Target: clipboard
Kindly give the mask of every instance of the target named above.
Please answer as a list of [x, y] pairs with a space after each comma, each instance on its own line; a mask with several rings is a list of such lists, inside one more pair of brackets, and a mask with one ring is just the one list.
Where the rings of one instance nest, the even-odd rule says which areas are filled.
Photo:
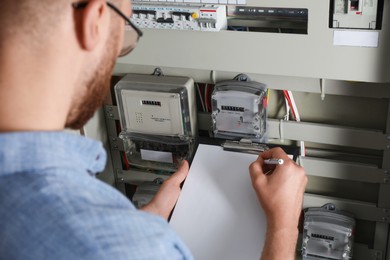
[[265, 239], [265, 234], [267, 226], [266, 218], [252, 186], [248, 168], [251, 162], [256, 161], [257, 155], [233, 151], [226, 151], [220, 146], [200, 144], [193, 160], [190, 170], [175, 208], [170, 220], [170, 225], [178, 234], [189, 248], [195, 259], [203, 260], [228, 259], [259, 259], [261, 254]]

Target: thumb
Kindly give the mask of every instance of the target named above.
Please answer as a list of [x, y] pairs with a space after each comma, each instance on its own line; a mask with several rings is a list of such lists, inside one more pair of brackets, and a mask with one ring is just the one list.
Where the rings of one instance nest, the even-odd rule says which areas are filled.
[[173, 174], [172, 175], [169, 179], [172, 183], [179, 184], [183, 182], [187, 176], [188, 174], [189, 169], [189, 165], [187, 161], [185, 160], [183, 160], [177, 171]]

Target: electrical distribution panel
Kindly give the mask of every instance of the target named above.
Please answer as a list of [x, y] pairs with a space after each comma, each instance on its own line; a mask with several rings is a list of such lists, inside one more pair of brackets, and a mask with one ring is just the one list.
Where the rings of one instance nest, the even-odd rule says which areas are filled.
[[135, 24], [141, 28], [166, 29], [184, 30], [207, 31], [219, 31], [227, 28], [226, 7], [221, 5], [220, 6], [208, 5], [189, 5], [147, 4], [143, 3], [141, 4], [133, 3], [133, 14], [131, 19]]
[[125, 153], [130, 165], [144, 169], [161, 171], [166, 172], [174, 172], [185, 158], [187, 160], [192, 156], [195, 139], [197, 134], [196, 115], [196, 108], [194, 92], [194, 83], [192, 79], [183, 77], [154, 76], [146, 75], [129, 75], [120, 80], [115, 87], [116, 96], [119, 108], [120, 118], [122, 129], [120, 136], [124, 143]]
[[332, 28], [346, 28], [369, 29], [380, 29], [381, 25], [381, 5], [380, 0], [334, 0], [333, 5], [333, 17], [331, 21]]
[[234, 139], [249, 139], [255, 142], [265, 142], [266, 126], [267, 90], [265, 85], [257, 82], [247, 81], [229, 80], [231, 81], [222, 81], [215, 86], [212, 96], [212, 115], [214, 136], [219, 138]]

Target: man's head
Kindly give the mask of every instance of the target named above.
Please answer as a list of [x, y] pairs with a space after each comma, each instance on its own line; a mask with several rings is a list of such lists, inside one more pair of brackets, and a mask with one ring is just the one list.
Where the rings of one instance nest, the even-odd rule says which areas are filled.
[[[124, 30], [118, 30], [119, 24], [117, 23], [111, 23], [110, 28], [111, 33], [104, 45], [104, 50], [101, 56], [97, 58], [96, 62], [89, 67], [84, 68], [84, 72], [80, 74], [79, 82], [80, 88], [84, 90], [84, 94], [75, 96], [72, 106], [67, 118], [66, 127], [74, 128], [76, 129], [82, 127], [92, 116], [97, 108], [101, 106], [102, 102], [108, 91], [110, 82], [111, 75], [115, 61], [118, 55], [118, 44], [122, 36], [121, 33]], [[79, 10], [79, 12], [83, 12], [83, 10]]]
[[[137, 43], [139, 38], [143, 34], [133, 25], [132, 33], [128, 33], [125, 35], [123, 30], [118, 30], [118, 27], [111, 25], [111, 37], [107, 40], [106, 47], [107, 50], [102, 58], [101, 62], [97, 62], [98, 67], [94, 71], [88, 70], [86, 74], [80, 79], [80, 84], [88, 86], [86, 95], [85, 96], [74, 101], [79, 105], [72, 106], [75, 108], [83, 108], [76, 110], [71, 110], [67, 120], [67, 127], [80, 128], [93, 114], [96, 108], [100, 107], [107, 92], [109, 87], [111, 74], [113, 69], [115, 60], [118, 55], [117, 50], [118, 42], [122, 43], [119, 55], [122, 56], [130, 53]], [[120, 17], [127, 21], [128, 17], [112, 2], [107, 2], [107, 5]], [[87, 7], [88, 2], [77, 2], [72, 5], [77, 9]], [[87, 74], [93, 72], [90, 76], [86, 76]]]
[[[36, 66], [46, 67], [41, 63], [50, 59], [54, 66], [59, 67], [52, 73], [65, 76], [61, 81], [68, 80], [68, 87], [61, 89], [64, 99], [68, 96], [68, 101], [63, 103], [67, 105], [67, 111], [63, 124], [68, 127], [79, 128], [91, 117], [96, 109], [101, 105], [109, 87], [110, 79], [115, 61], [122, 48], [125, 21], [109, 7], [106, 1], [100, 0], [81, 1], [85, 4], [80, 9], [74, 5], [75, 0], [42, 0], [38, 1], [32, 0], [1, 0], [0, 7], [0, 49], [4, 46], [11, 46], [19, 48], [21, 53], [27, 54], [26, 56], [42, 57], [42, 60], [36, 59]], [[130, 15], [130, 4], [128, 0], [109, 1], [126, 15]], [[59, 81], [58, 85], [64, 83]]]

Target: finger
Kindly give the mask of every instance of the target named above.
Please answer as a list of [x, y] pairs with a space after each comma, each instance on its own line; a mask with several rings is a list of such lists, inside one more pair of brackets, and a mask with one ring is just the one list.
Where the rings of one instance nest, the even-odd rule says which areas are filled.
[[[256, 161], [259, 163], [262, 169], [263, 174], [267, 174], [271, 171], [275, 169], [276, 165], [273, 165], [265, 164], [264, 160], [261, 156], [261, 155], [260, 153]], [[269, 159], [268, 157], [267, 159]]]
[[[263, 167], [263, 163], [262, 159], [260, 157], [260, 160], [257, 160], [254, 162], [249, 166], [249, 170], [252, 181], [253, 182], [254, 182], [261, 181], [259, 182], [265, 181], [266, 175], [264, 174]], [[261, 160], [262, 162], [260, 162]]]
[[262, 152], [260, 155], [261, 158], [266, 159], [277, 158], [287, 160], [289, 159], [288, 155], [284, 152], [284, 150], [279, 147], [278, 147]]
[[256, 160], [256, 161], [253, 162], [253, 165], [255, 172], [263, 172], [261, 173], [265, 172], [264, 169], [265, 164], [264, 163], [264, 159], [259, 155]]
[[184, 181], [188, 174], [189, 169], [189, 165], [187, 161], [185, 160], [183, 160], [177, 171], [173, 174], [172, 175], [167, 181], [174, 183], [179, 185], [180, 184]]

